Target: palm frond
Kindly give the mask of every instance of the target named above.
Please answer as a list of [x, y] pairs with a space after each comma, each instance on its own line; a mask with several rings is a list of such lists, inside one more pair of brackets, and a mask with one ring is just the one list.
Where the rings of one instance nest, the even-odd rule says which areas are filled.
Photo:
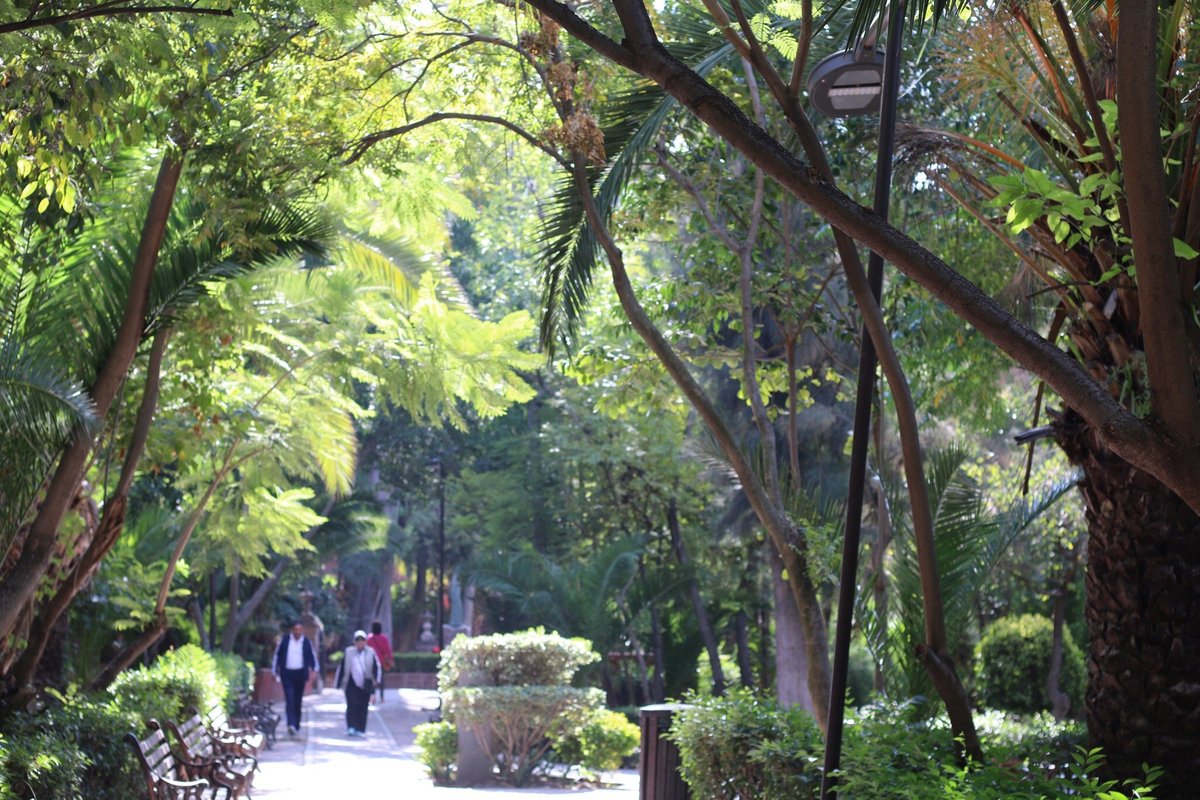
[[440, 300], [454, 308], [469, 311], [471, 307], [464, 288], [444, 264], [422, 258], [411, 242], [395, 239], [386, 239], [342, 228], [332, 258], [338, 265], [356, 272], [394, 294], [405, 307], [411, 308], [416, 305], [422, 276], [432, 272], [437, 280], [437, 293]]

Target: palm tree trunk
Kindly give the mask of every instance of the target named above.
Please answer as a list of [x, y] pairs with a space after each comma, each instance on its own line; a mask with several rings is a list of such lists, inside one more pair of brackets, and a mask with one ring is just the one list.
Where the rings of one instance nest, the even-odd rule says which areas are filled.
[[[90, 389], [98, 419], [106, 417], [128, 372], [142, 338], [151, 284], [183, 165], [183, 154], [168, 151], [163, 157], [150, 201], [131, 275], [129, 290], [120, 329]], [[35, 593], [54, 553], [61, 524], [77, 493], [94, 439], [78, 428], [61, 458], [31, 527], [20, 556], [0, 582], [0, 640], [13, 633], [20, 613]]]
[[144, 450], [157, 406], [162, 364], [171, 329], [163, 328], [155, 335], [148, 362], [142, 399], [128, 444], [117, 485], [105, 505], [97, 530], [85, 552], [68, 572], [67, 577], [51, 599], [40, 608], [31, 626], [27, 646], [11, 672], [12, 684], [18, 688], [31, 685], [46, 647], [60, 619], [75, 597], [89, 585], [102, 560], [115, 544], [124, 529], [127, 501], [141, 456]]
[[1086, 613], [1089, 636], [1086, 713], [1091, 743], [1103, 748], [1115, 776], [1140, 776], [1143, 761], [1167, 769], [1156, 798], [1194, 798], [1195, 776], [1200, 775], [1200, 684], [1197, 680], [1197, 665], [1200, 661], [1200, 519], [1183, 501], [1150, 475], [1132, 467], [1099, 445], [1097, 436], [1071, 411], [1058, 423], [1058, 442], [1085, 474], [1080, 486], [1084, 497], [1089, 532]]

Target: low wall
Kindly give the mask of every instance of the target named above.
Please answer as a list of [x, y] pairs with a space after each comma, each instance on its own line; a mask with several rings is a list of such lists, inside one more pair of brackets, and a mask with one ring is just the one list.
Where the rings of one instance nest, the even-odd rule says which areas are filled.
[[387, 672], [384, 677], [385, 688], [404, 688], [437, 690], [437, 674], [425, 672]]

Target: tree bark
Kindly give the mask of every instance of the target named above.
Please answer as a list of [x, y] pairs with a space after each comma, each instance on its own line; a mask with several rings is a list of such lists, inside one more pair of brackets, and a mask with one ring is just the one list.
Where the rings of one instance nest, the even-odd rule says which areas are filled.
[[160, 615], [151, 626], [146, 629], [129, 645], [124, 648], [106, 664], [103, 670], [89, 685], [89, 690], [98, 691], [107, 688], [120, 673], [129, 667], [151, 647], [162, 638], [168, 627], [165, 615]]
[[29, 639], [25, 649], [11, 671], [12, 683], [16, 688], [31, 685], [46, 647], [60, 619], [73, 600], [89, 585], [102, 560], [112, 549], [124, 529], [128, 498], [157, 407], [163, 360], [170, 330], [164, 327], [155, 335], [148, 361], [142, 399], [128, 444], [116, 487], [104, 506], [97, 530], [87, 548], [68, 573], [67, 578], [47, 603], [40, 608], [30, 629]]
[[770, 559], [771, 581], [775, 612], [775, 680], [777, 700], [782, 707], [789, 708], [798, 705], [814, 715], [819, 707], [828, 705], [827, 698], [814, 698], [809, 688], [807, 648], [803, 636], [803, 628], [797, 619], [797, 610], [789, 591], [787, 578], [782, 575], [785, 568], [784, 562], [773, 548], [767, 547]]
[[[106, 417], [135, 357], [145, 327], [145, 314], [158, 256], [183, 165], [183, 154], [168, 152], [162, 160], [150, 200], [137, 252], [133, 261], [128, 295], [120, 327], [91, 388], [91, 394], [98, 419]], [[61, 524], [77, 493], [94, 440], [78, 427], [58, 464], [30, 530], [20, 557], [0, 582], [0, 640], [12, 633], [19, 614], [34, 595], [53, 555]]]
[[1142, 762], [1165, 767], [1164, 783], [1154, 795], [1165, 800], [1195, 797], [1195, 776], [1200, 775], [1200, 686], [1196, 665], [1200, 663], [1200, 517], [1155, 478], [1126, 464], [1102, 446], [1096, 433], [1070, 412], [1057, 425], [1057, 441], [1085, 476], [1080, 485], [1089, 526], [1086, 617], [1089, 633], [1088, 659], [1087, 724], [1092, 744], [1102, 747], [1114, 773], [1124, 777], [1140, 776]]

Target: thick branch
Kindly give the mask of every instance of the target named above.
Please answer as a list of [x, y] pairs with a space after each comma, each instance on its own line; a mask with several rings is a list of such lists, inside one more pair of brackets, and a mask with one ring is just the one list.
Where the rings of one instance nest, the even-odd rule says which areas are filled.
[[1162, 160], [1156, 66], [1158, 7], [1153, 3], [1123, 3], [1117, 58], [1117, 93], [1126, 179], [1140, 313], [1151, 392], [1151, 410], [1166, 426], [1166, 434], [1182, 446], [1193, 447], [1200, 444], [1200, 413], [1192, 371], [1172, 240], [1171, 217]]
[[188, 5], [175, 5], [116, 7], [109, 4], [65, 14], [27, 19], [16, 22], [0, 24], [0, 34], [17, 32], [40, 27], [53, 26], [72, 21], [91, 18], [127, 15], [140, 15], [160, 13], [178, 13], [214, 16], [232, 17], [235, 13], [230, 9], [205, 8]]
[[[845, 231], [900, 269], [1025, 368], [1042, 378], [1101, 435], [1107, 445], [1129, 462], [1149, 472], [1179, 494], [1191, 508], [1200, 512], [1200, 482], [1176, 469], [1179, 460], [1197, 457], [1196, 446], [1189, 442], [1169, 442], [1119, 404], [1071, 358], [1015, 318], [932, 253], [836, 189], [745, 117], [735, 104], [658, 46], [635, 52], [617, 46], [614, 60], [659, 84], [759, 167], [836, 228]], [[549, 0], [525, 0], [589, 45], [593, 41], [608, 42], [600, 52], [607, 57], [613, 50], [612, 41], [602, 36], [563, 5]]]

